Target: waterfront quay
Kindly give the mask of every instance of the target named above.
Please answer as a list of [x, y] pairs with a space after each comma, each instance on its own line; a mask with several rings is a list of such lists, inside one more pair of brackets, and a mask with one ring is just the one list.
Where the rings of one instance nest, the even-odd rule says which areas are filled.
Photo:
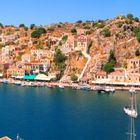
[[128, 90], [132, 87], [135, 87], [135, 91], [136, 90], [140, 91], [140, 83], [136, 83], [120, 82], [112, 82], [114, 83], [108, 82], [103, 82], [99, 81], [101, 82], [92, 81], [92, 83], [85, 83], [81, 82], [73, 83], [72, 82], [70, 83], [58, 82], [60, 81], [56, 82], [52, 82], [40, 81], [31, 81], [19, 80], [13, 79], [9, 78], [11, 79], [7, 79], [3, 78], [5, 79], [0, 79], [0, 83], [11, 84], [12, 84], [24, 87], [45, 87], [52, 88], [56, 87], [63, 88], [67, 88], [87, 90], [97, 91], [100, 90], [104, 90], [104, 88], [113, 88], [113, 90]]

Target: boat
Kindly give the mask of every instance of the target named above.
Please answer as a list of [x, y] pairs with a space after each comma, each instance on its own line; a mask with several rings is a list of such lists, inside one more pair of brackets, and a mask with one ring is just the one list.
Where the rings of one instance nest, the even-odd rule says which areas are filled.
[[14, 84], [17, 85], [21, 85], [23, 83], [20, 81], [14, 81]]
[[84, 84], [80, 86], [80, 89], [83, 90], [91, 90], [90, 86], [88, 84]]
[[94, 89], [96, 90], [100, 93], [111, 93], [115, 92], [115, 88], [107, 86], [101, 86]]
[[125, 114], [126, 114], [131, 117], [136, 118], [138, 117], [137, 107], [136, 102], [136, 92], [134, 88], [131, 88], [129, 91], [131, 95], [131, 105], [125, 106], [124, 109]]
[[8, 84], [9, 81], [6, 79], [2, 79], [2, 83]]
[[58, 85], [59, 88], [64, 89], [65, 88], [64, 85]]

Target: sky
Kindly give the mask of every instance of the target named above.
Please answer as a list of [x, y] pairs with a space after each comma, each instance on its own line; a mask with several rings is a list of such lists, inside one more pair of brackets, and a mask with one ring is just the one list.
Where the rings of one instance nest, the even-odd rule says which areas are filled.
[[60, 22], [74, 22], [80, 20], [90, 20], [109, 19], [115, 17], [119, 15], [126, 15], [129, 13], [131, 13], [140, 18], [140, 0], [0, 0], [0, 23], [2, 23], [6, 25], [18, 25], [22, 23], [26, 24], [27, 25], [33, 24], [40, 25], [45, 25], [52, 24]]

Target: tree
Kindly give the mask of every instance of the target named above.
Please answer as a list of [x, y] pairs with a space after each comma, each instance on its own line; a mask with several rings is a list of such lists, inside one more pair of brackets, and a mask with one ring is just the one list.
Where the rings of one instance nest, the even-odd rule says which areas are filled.
[[82, 23], [82, 20], [79, 20], [75, 23]]
[[40, 38], [41, 34], [37, 31], [34, 31], [31, 33], [31, 37], [34, 38]]
[[108, 60], [108, 62], [107, 63], [103, 65], [103, 70], [108, 73], [115, 71], [114, 70], [114, 69], [116, 62], [116, 58], [113, 51], [111, 50], [110, 49], [110, 54]]
[[46, 33], [46, 29], [42, 27], [37, 28], [35, 29], [39, 34], [40, 32], [40, 36], [41, 35]]
[[25, 26], [25, 24], [20, 24], [19, 26], [20, 28], [24, 28]]
[[0, 27], [3, 27], [3, 25], [4, 24], [0, 23]]
[[67, 58], [62, 52], [61, 50], [57, 48], [55, 51], [54, 60], [53, 60], [55, 64], [60, 72], [60, 78], [63, 74], [65, 69], [66, 69], [66, 65], [65, 62]]
[[77, 32], [77, 31], [74, 27], [72, 30], [71, 28], [71, 33], [74, 34], [78, 33]]
[[39, 27], [41, 28], [36, 28], [35, 31], [32, 32], [31, 37], [34, 38], [40, 38], [41, 35], [46, 33], [46, 32], [45, 28]]
[[108, 62], [114, 61], [116, 64], [116, 58], [113, 51], [111, 50], [110, 49], [110, 54], [108, 60]]
[[108, 73], [115, 71], [114, 70], [114, 64], [110, 62], [108, 62], [103, 66], [103, 70]]
[[139, 18], [137, 17], [136, 17], [133, 19], [137, 22], [139, 22]]
[[133, 19], [133, 14], [129, 13], [128, 15], [127, 13], [127, 18], [132, 19]]
[[140, 56], [140, 52], [138, 48], [135, 52], [136, 57], [137, 56]]
[[71, 76], [71, 80], [74, 82], [76, 82], [78, 79], [77, 74], [76, 76], [74, 72]]
[[54, 57], [54, 61], [57, 66], [59, 63], [64, 63], [66, 59], [66, 57], [62, 52], [60, 49], [56, 49]]
[[31, 24], [30, 27], [30, 29], [33, 29], [35, 26], [35, 24]]

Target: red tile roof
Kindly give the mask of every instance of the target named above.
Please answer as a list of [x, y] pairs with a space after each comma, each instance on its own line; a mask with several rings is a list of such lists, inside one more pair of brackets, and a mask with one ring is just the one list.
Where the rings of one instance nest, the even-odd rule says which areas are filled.
[[105, 76], [107, 75], [107, 73], [103, 71], [99, 71], [101, 72], [97, 72], [96, 75]]

